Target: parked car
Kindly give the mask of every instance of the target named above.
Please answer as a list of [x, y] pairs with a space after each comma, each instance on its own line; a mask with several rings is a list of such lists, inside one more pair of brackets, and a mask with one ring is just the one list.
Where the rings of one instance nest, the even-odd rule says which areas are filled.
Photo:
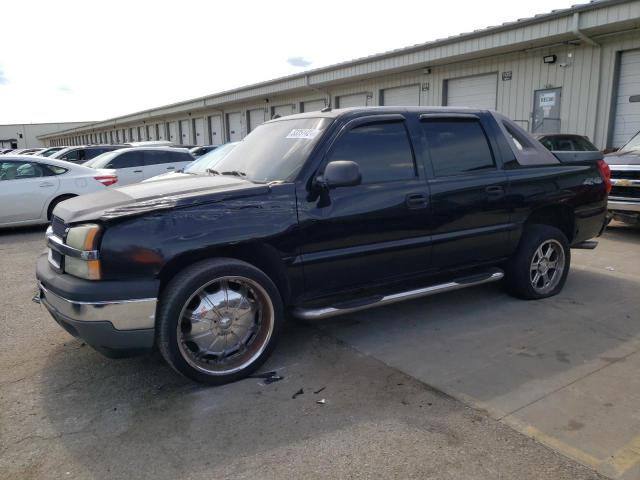
[[148, 182], [160, 180], [183, 178], [198, 175], [213, 175], [218, 173], [215, 170], [216, 164], [232, 151], [239, 142], [232, 142], [223, 145], [216, 149], [198, 158], [180, 170], [164, 173], [147, 179], [142, 182]]
[[69, 147], [61, 146], [57, 146], [53, 147], [50, 147], [45, 149], [41, 151], [38, 155], [44, 157], [48, 157], [61, 150]]
[[161, 140], [155, 141], [147, 141], [129, 142], [124, 144], [125, 146], [136, 147], [169, 147], [174, 146], [173, 142]]
[[591, 142], [587, 136], [572, 134], [538, 134], [533, 136], [549, 150], [554, 151], [599, 151]]
[[40, 151], [41, 152], [45, 149], [43, 148], [29, 148], [31, 149], [26, 149], [21, 152], [21, 155], [40, 155]]
[[604, 156], [611, 170], [611, 181], [613, 186], [609, 198], [608, 206], [610, 218], [632, 225], [640, 225], [640, 131], [632, 137], [630, 141], [614, 153]]
[[242, 378], [260, 366], [274, 349], [288, 310], [297, 317], [312, 320], [502, 279], [512, 294], [524, 299], [540, 299], [559, 293], [569, 273], [570, 247], [593, 248], [597, 242], [587, 242], [604, 228], [609, 173], [600, 152], [565, 152], [556, 157], [510, 120], [494, 112], [457, 108], [377, 107], [306, 113], [284, 117], [261, 124], [215, 166], [221, 174], [132, 185], [66, 202], [55, 209], [48, 243], [53, 262], [44, 255], [37, 261], [38, 298], [60, 325], [105, 354], [120, 356], [151, 349], [155, 343], [172, 368], [196, 381], [218, 384]]
[[50, 158], [53, 158], [79, 164], [81, 164], [106, 152], [125, 148], [125, 145], [84, 145], [82, 146], [74, 146], [65, 148], [51, 155]]
[[110, 169], [115, 171], [119, 179], [119, 186], [140, 182], [146, 179], [157, 175], [182, 169], [194, 160], [188, 150], [180, 148], [164, 147], [139, 147], [135, 148], [126, 148], [103, 154], [86, 163], [85, 166], [98, 169]]
[[74, 165], [67, 162], [43, 157], [31, 157], [6, 155], [0, 158], [0, 227], [42, 224], [48, 222], [55, 207], [61, 202], [72, 197], [102, 190], [117, 182], [117, 176], [78, 165]]
[[197, 146], [189, 149], [190, 153], [196, 158], [208, 153], [214, 150], [220, 146], [221, 145], [208, 145], [206, 146]]

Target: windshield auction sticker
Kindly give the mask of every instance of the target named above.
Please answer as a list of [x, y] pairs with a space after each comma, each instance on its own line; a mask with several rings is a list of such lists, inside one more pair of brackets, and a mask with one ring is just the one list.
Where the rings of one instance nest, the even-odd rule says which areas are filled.
[[316, 137], [321, 131], [317, 129], [294, 129], [285, 137], [288, 139], [312, 139]]

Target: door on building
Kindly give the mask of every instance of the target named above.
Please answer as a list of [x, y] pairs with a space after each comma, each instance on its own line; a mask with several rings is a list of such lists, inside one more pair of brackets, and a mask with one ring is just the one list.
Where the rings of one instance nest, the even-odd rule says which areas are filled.
[[326, 107], [326, 103], [324, 99], [319, 99], [321, 100], [317, 100], [307, 101], [302, 103], [302, 112], [308, 112], [319, 111]]
[[190, 122], [189, 120], [182, 120], [179, 122], [180, 130], [180, 145], [188, 145], [192, 143], [191, 135]]
[[275, 118], [277, 116], [282, 117], [294, 114], [295, 112], [294, 105], [290, 104], [288, 105], [283, 105], [272, 107], [272, 118]]
[[205, 145], [206, 143], [205, 135], [204, 130], [204, 118], [197, 118], [193, 120], [195, 135], [195, 143], [198, 145]]
[[452, 106], [467, 107], [481, 109], [491, 109], [493, 110], [497, 108], [497, 73], [478, 75], [445, 80], [445, 100], [443, 103], [448, 106]]
[[610, 146], [619, 148], [629, 141], [633, 135], [640, 130], [640, 50], [622, 52], [620, 57], [619, 72], [617, 88], [617, 94], [613, 100], [615, 111], [613, 133]]
[[223, 136], [222, 131], [222, 123], [220, 115], [209, 116], [209, 128], [210, 134], [209, 143], [212, 145], [219, 145], [225, 142]]
[[172, 142], [177, 145], [181, 142], [179, 142], [178, 131], [178, 126], [177, 122], [169, 122], [168, 124], [169, 136], [168, 140]]
[[416, 85], [405, 86], [385, 89], [381, 91], [381, 105], [390, 106], [420, 106], [420, 86], [416, 84]]
[[241, 116], [240, 112], [236, 112], [232, 113], [227, 113], [227, 137], [230, 142], [238, 141], [242, 139], [241, 126]]
[[534, 101], [532, 131], [534, 133], [560, 133], [561, 121], [560, 117], [561, 109], [561, 88], [554, 88], [550, 89], [545, 89], [534, 91]]
[[337, 97], [337, 107], [339, 108], [358, 107], [367, 106], [367, 93], [359, 93], [355, 94], [345, 95]]
[[258, 109], [253, 109], [248, 111], [248, 126], [247, 130], [250, 132], [260, 125], [265, 122], [265, 111], [263, 107]]

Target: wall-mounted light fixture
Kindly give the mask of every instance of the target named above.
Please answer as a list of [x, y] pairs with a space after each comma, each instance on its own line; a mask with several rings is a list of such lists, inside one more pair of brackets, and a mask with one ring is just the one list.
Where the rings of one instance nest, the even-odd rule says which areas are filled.
[[550, 55], [548, 55], [543, 57], [543, 62], [546, 64], [552, 64], [556, 62], [557, 60], [557, 56], [554, 54]]

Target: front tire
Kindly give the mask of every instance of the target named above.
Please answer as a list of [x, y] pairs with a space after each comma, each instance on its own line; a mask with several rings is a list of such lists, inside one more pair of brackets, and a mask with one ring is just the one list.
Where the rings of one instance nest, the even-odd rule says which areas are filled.
[[561, 291], [566, 281], [570, 266], [570, 249], [565, 235], [558, 229], [552, 226], [535, 224], [526, 227], [518, 249], [507, 265], [507, 287], [510, 293], [518, 298], [529, 299], [539, 299], [554, 296]]
[[176, 371], [198, 382], [218, 385], [241, 379], [249, 375], [262, 365], [271, 353], [280, 335], [284, 317], [284, 310], [278, 289], [268, 276], [252, 265], [236, 259], [221, 258], [199, 262], [187, 268], [174, 277], [164, 289], [159, 307], [157, 324], [159, 349], [165, 359]]

